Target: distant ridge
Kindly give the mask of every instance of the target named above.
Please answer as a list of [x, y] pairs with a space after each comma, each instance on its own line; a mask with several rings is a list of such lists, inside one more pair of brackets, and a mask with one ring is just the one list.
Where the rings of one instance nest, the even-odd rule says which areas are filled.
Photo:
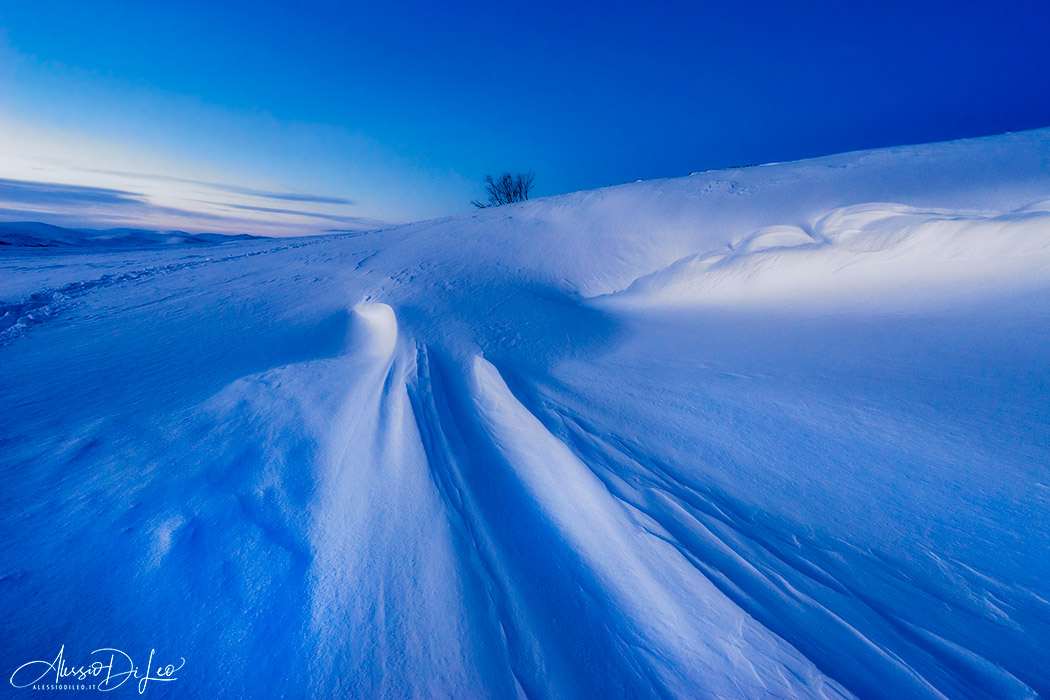
[[174, 245], [212, 245], [241, 240], [256, 239], [265, 237], [246, 234], [229, 235], [214, 233], [194, 234], [178, 230], [160, 231], [127, 228], [101, 229], [67, 228], [39, 222], [0, 222], [0, 246], [15, 248], [72, 248], [89, 247], [118, 248], [122, 249]]

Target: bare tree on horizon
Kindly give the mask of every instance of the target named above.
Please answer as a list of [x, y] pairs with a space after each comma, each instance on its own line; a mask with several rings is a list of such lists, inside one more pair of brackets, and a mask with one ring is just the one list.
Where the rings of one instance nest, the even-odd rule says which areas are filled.
[[535, 176], [531, 170], [527, 172], [515, 174], [505, 173], [495, 180], [492, 175], [486, 175], [484, 180], [488, 202], [484, 203], [478, 200], [474, 200], [470, 203], [479, 208], [483, 208], [528, 200]]

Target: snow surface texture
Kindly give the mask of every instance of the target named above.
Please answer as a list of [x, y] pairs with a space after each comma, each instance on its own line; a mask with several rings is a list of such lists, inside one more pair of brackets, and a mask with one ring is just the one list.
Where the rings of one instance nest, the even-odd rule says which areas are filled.
[[802, 162], [729, 170], [539, 200], [356, 237], [240, 241], [210, 247], [59, 253], [12, 249], [0, 256], [0, 533], [1, 660], [6, 674], [25, 661], [115, 647], [139, 657], [187, 658], [177, 682], [151, 684], [146, 693], [162, 697], [1023, 698], [1050, 694], [1050, 130], [851, 154]]

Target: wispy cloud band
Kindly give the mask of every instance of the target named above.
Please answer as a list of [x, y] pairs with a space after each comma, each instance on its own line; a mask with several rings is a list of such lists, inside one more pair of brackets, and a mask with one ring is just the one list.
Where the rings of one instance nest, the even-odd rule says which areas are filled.
[[[335, 222], [348, 229], [360, 231], [386, 227], [388, 223], [376, 219], [286, 207], [273, 207], [234, 202], [179, 199], [174, 201], [188, 203], [187, 208], [154, 201], [149, 195], [127, 189], [4, 178], [0, 178], [0, 216], [7, 220], [37, 220], [77, 226], [93, 226], [132, 225], [162, 227], [174, 226], [219, 231], [253, 232], [269, 230], [282, 234], [318, 231], [302, 219]], [[350, 200], [314, 195], [281, 193], [156, 175], [154, 179], [196, 184], [218, 191], [252, 197], [316, 204], [350, 205]], [[262, 215], [254, 217], [238, 216], [235, 212]], [[128, 172], [127, 177], [142, 176]], [[197, 208], [193, 202], [205, 205]]]
[[308, 203], [347, 205], [354, 205], [357, 203], [350, 199], [318, 194], [298, 193], [251, 188], [216, 182], [151, 173], [145, 173], [115, 170], [90, 169], [83, 172], [122, 177], [133, 179], [186, 184], [195, 185], [225, 192], [272, 200]]

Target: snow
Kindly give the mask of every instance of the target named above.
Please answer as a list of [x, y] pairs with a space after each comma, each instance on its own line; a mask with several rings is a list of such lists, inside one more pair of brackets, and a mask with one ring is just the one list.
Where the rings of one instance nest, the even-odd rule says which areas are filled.
[[1050, 241], [1043, 233], [1050, 229], [1050, 211], [1043, 210], [1050, 202], [1041, 202], [1021, 210], [999, 215], [969, 215], [956, 212], [924, 210], [893, 204], [856, 205], [832, 211], [815, 223], [811, 234], [794, 227], [765, 227], [722, 250], [709, 251], [678, 260], [665, 268], [636, 280], [625, 290], [608, 296], [611, 303], [630, 307], [756, 305], [818, 305], [824, 308], [857, 309], [859, 305], [882, 309], [912, 308], [916, 305], [953, 306], [966, 297], [971, 300], [1012, 293], [1039, 286], [1050, 266]]
[[6, 247], [0, 253], [0, 597], [3, 607], [2, 669], [64, 653], [83, 663], [100, 646], [186, 663], [175, 682], [151, 683], [145, 692], [163, 697], [1034, 697], [1050, 695], [1050, 480], [1050, 130], [698, 174], [531, 201], [358, 236], [116, 246], [80, 240], [76, 246]]

